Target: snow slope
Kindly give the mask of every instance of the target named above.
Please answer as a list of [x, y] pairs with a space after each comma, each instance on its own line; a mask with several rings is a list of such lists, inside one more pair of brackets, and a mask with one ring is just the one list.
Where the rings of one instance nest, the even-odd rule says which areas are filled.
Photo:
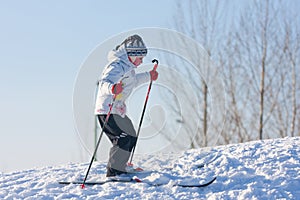
[[[211, 148], [185, 151], [181, 154], [163, 155], [135, 157], [136, 165], [142, 166], [145, 169], [158, 170], [162, 169], [160, 173], [154, 171], [137, 175], [141, 178], [147, 181], [157, 183], [167, 183], [166, 185], [157, 187], [148, 185], [143, 183], [108, 183], [104, 185], [88, 186], [82, 190], [79, 185], [59, 185], [56, 181], [66, 181], [81, 180], [84, 176], [89, 163], [79, 164], [69, 164], [64, 166], [48, 167], [8, 173], [0, 173], [0, 199], [260, 199], [300, 199], [300, 137], [270, 140], [257, 141], [241, 144], [222, 146]], [[210, 186], [203, 188], [191, 188], [171, 187], [180, 178], [187, 177], [183, 181], [187, 183], [201, 182], [216, 175], [218, 179]], [[89, 180], [99, 180], [104, 178], [105, 170], [105, 163], [96, 162], [93, 166], [89, 176]], [[213, 161], [202, 168], [197, 168], [197, 166], [210, 161]]]

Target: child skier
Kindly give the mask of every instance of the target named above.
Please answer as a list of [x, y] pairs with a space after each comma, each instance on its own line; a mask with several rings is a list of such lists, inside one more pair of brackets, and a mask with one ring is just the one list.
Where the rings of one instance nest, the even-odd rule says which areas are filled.
[[96, 103], [95, 113], [97, 116], [101, 127], [103, 127], [104, 122], [112, 104], [114, 97], [115, 99], [108, 121], [104, 128], [104, 131], [111, 142], [113, 146], [110, 150], [109, 159], [107, 166], [107, 177], [114, 176], [126, 173], [126, 165], [130, 156], [131, 152], [137, 141], [136, 132], [131, 121], [126, 114], [126, 106], [125, 101], [130, 95], [134, 88], [146, 82], [157, 80], [158, 76], [157, 72], [153, 70], [147, 72], [136, 74], [134, 69], [139, 66], [142, 62], [147, 53], [147, 49], [141, 37], [137, 35], [131, 35], [113, 50], [108, 53], [108, 58], [109, 62], [104, 69], [99, 85]]

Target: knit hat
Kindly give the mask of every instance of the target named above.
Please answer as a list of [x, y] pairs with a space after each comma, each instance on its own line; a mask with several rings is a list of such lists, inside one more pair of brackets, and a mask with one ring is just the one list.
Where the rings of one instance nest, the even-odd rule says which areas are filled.
[[128, 56], [146, 56], [147, 52], [147, 49], [142, 39], [139, 35], [134, 35], [130, 36], [126, 39], [123, 41], [121, 45], [124, 44], [125, 44], [125, 48]]

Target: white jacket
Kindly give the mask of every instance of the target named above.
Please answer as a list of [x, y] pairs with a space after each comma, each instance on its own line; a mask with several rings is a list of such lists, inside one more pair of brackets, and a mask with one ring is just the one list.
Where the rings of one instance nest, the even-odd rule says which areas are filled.
[[102, 73], [102, 77], [99, 82], [98, 90], [95, 109], [95, 114], [98, 115], [103, 114], [107, 114], [111, 103], [113, 98], [112, 89], [113, 85], [122, 81], [123, 85], [123, 89], [122, 93], [118, 95], [115, 102], [111, 114], [117, 114], [123, 117], [126, 115], [126, 106], [125, 101], [130, 95], [134, 88], [150, 80], [150, 76], [149, 72], [142, 73], [136, 74], [135, 71], [136, 66], [129, 61], [124, 45], [122, 45], [117, 50], [113, 50], [109, 52], [108, 57], [109, 62]]

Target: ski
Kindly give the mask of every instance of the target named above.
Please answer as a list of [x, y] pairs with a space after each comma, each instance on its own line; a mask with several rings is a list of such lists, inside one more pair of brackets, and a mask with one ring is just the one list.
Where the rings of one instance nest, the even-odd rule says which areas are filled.
[[[133, 182], [133, 180], [131, 179], [107, 179], [107, 180], [91, 182], [85, 182], [84, 185], [102, 185], [106, 183], [113, 182]], [[70, 181], [72, 182], [66, 181], [62, 181], [58, 183], [61, 184], [65, 185], [74, 184], [83, 184], [83, 182], [81, 181]]]
[[218, 177], [215, 177], [213, 178], [209, 181], [205, 183], [201, 184], [178, 184], [174, 186], [187, 187], [204, 187], [208, 186], [214, 182], [217, 178]]
[[[145, 182], [137, 178], [133, 177], [134, 178], [126, 179], [108, 179], [103, 181], [91, 182], [85, 182], [85, 185], [101, 185], [112, 182], [116, 182], [131, 183], [143, 183], [147, 184], [151, 186], [161, 186], [169, 184], [167, 183], [157, 183]], [[211, 184], [215, 181], [217, 177], [215, 177], [211, 179], [211, 180], [201, 184], [188, 184], [176, 183], [173, 185], [171, 186], [176, 187], [174, 186], [183, 187], [199, 187], [197, 188], [209, 186]], [[63, 185], [74, 184], [81, 184], [84, 182], [80, 181], [69, 182], [67, 181], [61, 181], [63, 182], [59, 182], [59, 184], [65, 184]]]

